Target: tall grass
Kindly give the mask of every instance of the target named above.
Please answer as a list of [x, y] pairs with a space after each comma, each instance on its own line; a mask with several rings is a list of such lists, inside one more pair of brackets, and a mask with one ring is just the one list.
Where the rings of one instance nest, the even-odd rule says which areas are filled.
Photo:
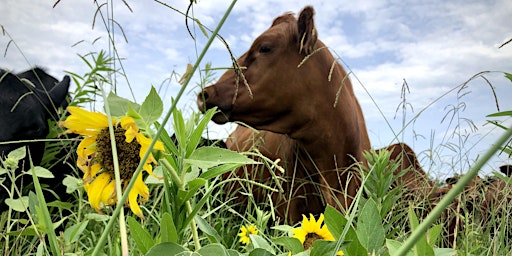
[[[96, 212], [89, 206], [79, 170], [62, 181], [76, 198], [70, 203], [44, 201], [42, 189], [52, 190], [39, 184], [44, 182], [45, 172], [43, 168], [33, 167], [30, 173], [35, 185], [32, 191], [9, 210], [0, 215], [0, 248], [5, 255], [272, 255], [334, 255], [341, 250], [347, 255], [508, 255], [512, 250], [509, 240], [511, 224], [509, 214], [511, 207], [508, 197], [484, 211], [475, 207], [489, 193], [488, 185], [479, 186], [476, 193], [463, 192], [483, 164], [500, 149], [510, 154], [512, 129], [495, 122], [505, 132], [440, 201], [424, 201], [411, 199], [402, 188], [392, 186], [398, 164], [389, 160], [390, 154], [386, 150], [366, 152], [368, 167], [361, 170], [362, 186], [351, 209], [343, 214], [330, 206], [325, 209], [325, 222], [336, 241], [316, 241], [308, 251], [291, 235], [292, 223], [282, 223], [276, 216], [271, 200], [262, 203], [255, 199], [255, 190], [273, 193], [277, 190], [244, 177], [223, 179], [224, 174], [246, 165], [263, 166], [277, 173], [272, 176], [274, 184], [281, 184], [278, 173], [285, 170], [256, 151], [240, 154], [211, 146], [200, 147], [200, 141], [215, 110], [202, 115], [194, 113], [187, 117], [176, 107], [183, 93], [198, 70], [204, 56], [236, 1], [233, 1], [214, 31], [208, 30], [194, 17], [186, 17], [199, 25], [208, 38], [208, 42], [195, 62], [183, 77], [180, 90], [168, 111], [155, 111], [149, 122], [144, 109], [162, 104], [160, 97], [153, 88], [143, 103], [139, 104], [115, 95], [115, 74], [122, 69], [122, 61], [117, 55], [113, 29], [109, 29], [110, 50], [79, 57], [90, 70], [83, 75], [70, 72], [77, 87], [71, 105], [84, 106], [101, 96], [107, 115], [128, 111], [134, 116], [140, 115], [139, 125], [145, 127], [154, 139], [150, 145], [151, 149], [159, 138], [165, 146], [165, 153], [154, 153], [159, 162], [154, 171], [156, 177], [147, 176], [151, 197], [141, 206], [146, 219], [140, 219], [124, 208], [129, 193], [118, 193], [117, 206], [105, 208], [103, 213]], [[24, 151], [20, 149], [2, 160], [1, 170], [5, 177], [12, 179], [13, 168]], [[247, 246], [240, 243], [237, 235], [241, 225], [255, 224], [259, 233], [250, 235], [250, 242]], [[447, 228], [453, 218], [460, 220], [454, 248], [450, 248], [443, 236], [450, 232]], [[116, 25], [110, 13], [102, 11], [109, 3], [99, 5], [97, 13], [107, 29]], [[62, 144], [49, 143], [45, 166], [51, 169], [56, 153]], [[226, 192], [226, 185], [239, 183], [238, 191], [246, 197], [244, 204]], [[202, 88], [213, 77], [209, 66], [200, 72]], [[67, 147], [77, 143], [77, 137], [50, 141], [64, 143]], [[405, 116], [409, 104], [406, 99], [404, 86], [402, 101], [399, 106]], [[504, 195], [508, 195], [510, 177], [498, 176], [505, 182]], [[176, 140], [163, 128], [171, 121]], [[54, 125], [50, 136], [55, 138], [63, 130]], [[511, 116], [509, 110], [489, 116]], [[406, 122], [404, 117], [402, 124], [405, 131], [412, 122]], [[150, 149], [140, 162], [144, 162], [149, 156]], [[74, 169], [75, 159], [68, 161]], [[125, 189], [133, 187], [133, 179]], [[397, 137], [403, 134], [403, 130], [395, 133]], [[135, 173], [141, 173], [141, 164]], [[420, 117], [422, 110], [412, 119]], [[12, 186], [9, 191], [19, 189]]]

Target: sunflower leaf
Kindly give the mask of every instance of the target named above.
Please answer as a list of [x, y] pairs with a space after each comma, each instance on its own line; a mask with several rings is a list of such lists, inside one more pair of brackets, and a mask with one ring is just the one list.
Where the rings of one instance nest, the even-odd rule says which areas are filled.
[[139, 250], [144, 254], [148, 252], [150, 248], [154, 246], [155, 242], [154, 240], [148, 232], [140, 223], [136, 221], [133, 217], [129, 216], [127, 219], [130, 230], [133, 238]]
[[369, 253], [377, 253], [380, 248], [381, 248], [385, 241], [385, 231], [383, 226], [381, 217], [376, 202], [371, 198], [367, 200], [362, 209], [357, 221], [357, 228], [356, 230], [357, 236], [360, 242], [366, 249]]
[[198, 254], [206, 256], [210, 255], [223, 256], [228, 256], [229, 254], [227, 251], [227, 250], [223, 245], [216, 243], [212, 244], [209, 244], [205, 246], [198, 250]]
[[286, 249], [290, 251], [291, 251], [292, 254], [296, 254], [303, 251], [304, 249], [302, 244], [299, 239], [298, 239], [294, 237], [276, 237], [278, 238], [274, 238], [273, 241], [275, 244], [283, 246]]
[[273, 255], [275, 255], [275, 251], [274, 249], [265, 239], [258, 235], [250, 234], [249, 235], [249, 236], [253, 245], [255, 249], [259, 248], [271, 253]]
[[151, 89], [149, 93], [142, 104], [140, 108], [140, 112], [139, 112], [147, 126], [148, 126], [158, 120], [160, 117], [163, 111], [163, 103], [160, 97], [153, 86]]
[[111, 115], [115, 117], [125, 116], [128, 112], [130, 108], [131, 108], [137, 112], [140, 108], [141, 107], [137, 104], [125, 98], [123, 98], [119, 96], [112, 92], [110, 92], [107, 98], [107, 101], [109, 105]]
[[178, 234], [173, 220], [171, 215], [167, 212], [165, 212], [162, 217], [160, 228], [161, 237], [161, 241], [164, 242], [172, 242], [177, 243], [178, 241]]
[[224, 164], [257, 164], [259, 163], [239, 153], [225, 149], [214, 147], [207, 146], [195, 150], [188, 159], [185, 159], [185, 163], [198, 167], [204, 170], [217, 166]]
[[[179, 254], [188, 251], [183, 247], [175, 243], [167, 242], [163, 242], [161, 243], [154, 245], [156, 246], [151, 247], [149, 251], [144, 255], [148, 256], [152, 256], [171, 255], [177, 255]], [[187, 254], [185, 255], [190, 255], [188, 254]]]

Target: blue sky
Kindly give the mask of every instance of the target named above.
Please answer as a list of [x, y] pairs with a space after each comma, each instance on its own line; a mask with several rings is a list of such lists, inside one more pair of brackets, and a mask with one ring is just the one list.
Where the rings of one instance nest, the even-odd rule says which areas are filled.
[[[375, 0], [354, 2], [342, 1], [294, 1], [244, 0], [237, 3], [221, 32], [235, 55], [239, 56], [248, 49], [252, 41], [268, 27], [276, 16], [289, 11], [297, 13], [306, 5], [314, 5], [316, 12], [316, 24], [319, 36], [343, 62], [344, 66], [352, 71], [352, 81], [365, 115], [372, 143], [377, 149], [394, 141], [393, 133], [400, 132], [404, 118], [406, 123], [419, 114], [398, 138], [415, 148], [426, 169], [435, 176], [442, 177], [454, 172], [465, 172], [470, 164], [498, 137], [501, 131], [486, 123], [486, 115], [497, 111], [489, 85], [481, 77], [471, 81], [463, 91], [450, 91], [481, 71], [501, 71], [512, 72], [512, 44], [499, 49], [499, 45], [511, 38], [510, 19], [512, 12], [512, 2], [507, 0], [485, 1], [395, 1]], [[97, 7], [90, 1], [63, 0], [53, 9], [54, 1], [4, 0], [0, 8], [0, 23], [8, 34], [0, 37], [0, 48], [5, 55], [0, 56], [0, 67], [19, 72], [33, 65], [47, 66], [49, 72], [60, 79], [68, 71], [83, 73], [88, 69], [76, 55], [108, 48], [107, 33], [99, 15], [93, 28], [93, 18]], [[115, 28], [116, 45], [136, 100], [142, 101], [152, 85], [160, 90], [167, 107], [180, 88], [173, 74], [183, 74], [188, 63], [193, 63], [206, 40], [196, 25], [192, 27], [196, 41], [189, 36], [185, 26], [183, 15], [159, 3], [148, 1], [128, 1], [133, 13], [120, 1], [114, 1], [113, 17], [122, 27], [128, 42], [124, 40], [119, 28]], [[206, 26], [214, 28], [231, 1], [199, 0], [191, 13]], [[501, 110], [512, 110], [512, 83], [504, 78], [502, 73], [496, 72], [485, 75], [496, 91]], [[213, 67], [225, 67], [230, 65], [229, 53], [218, 40], [205, 58], [205, 62], [212, 62]], [[179, 106], [186, 111], [196, 110], [195, 95], [199, 89], [191, 84]], [[401, 101], [401, 88], [405, 79], [410, 91], [406, 96], [408, 107], [405, 116], [396, 111]], [[211, 137], [226, 137], [233, 125], [218, 126], [212, 125], [210, 131]], [[485, 174], [503, 164], [512, 163], [505, 157], [494, 158], [483, 170]], [[133, 97], [123, 79], [119, 79], [117, 87], [119, 95], [129, 98]], [[166, 1], [168, 5], [184, 12], [189, 1]], [[454, 108], [459, 110], [450, 123]], [[5, 50], [11, 38], [15, 41]], [[505, 120], [507, 125], [512, 124], [512, 120]], [[461, 163], [452, 168], [452, 162]], [[430, 155], [433, 150], [439, 155]]]

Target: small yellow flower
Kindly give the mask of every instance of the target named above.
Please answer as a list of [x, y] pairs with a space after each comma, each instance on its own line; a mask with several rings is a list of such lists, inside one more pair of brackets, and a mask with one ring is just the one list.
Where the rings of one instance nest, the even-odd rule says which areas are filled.
[[[77, 149], [77, 165], [84, 173], [83, 180], [90, 204], [99, 213], [103, 207], [115, 204], [116, 200], [115, 178], [111, 143], [107, 116], [101, 113], [88, 111], [71, 105], [68, 109], [70, 116], [64, 121], [59, 124], [67, 128], [66, 133], [75, 133], [84, 136]], [[124, 116], [118, 122], [116, 118], [112, 120], [117, 151], [121, 182], [124, 190], [132, 178], [134, 173], [142, 158], [147, 152], [151, 140], [141, 133], [132, 117]], [[141, 218], [144, 218], [138, 202], [148, 201], [150, 191], [142, 179], [142, 173], [137, 176], [131, 191], [123, 191], [129, 193], [127, 204], [133, 212]], [[147, 173], [152, 174], [152, 165], [157, 162], [151, 154], [147, 161], [143, 164], [143, 168]], [[164, 151], [162, 141], [157, 141], [153, 149]]]
[[[303, 214], [303, 220], [300, 227], [292, 229], [293, 235], [296, 238], [303, 244], [304, 250], [308, 249], [312, 246], [315, 241], [320, 239], [330, 241], [335, 241], [333, 236], [328, 229], [326, 225], [323, 225], [324, 215], [320, 214], [317, 222], [314, 217], [311, 213], [309, 219]], [[336, 255], [343, 255], [343, 251], [339, 251]]]
[[238, 234], [238, 235], [240, 238], [240, 242], [246, 245], [250, 243], [250, 236], [248, 235], [252, 234], [256, 235], [258, 234], [258, 230], [257, 230], [255, 225], [253, 224], [252, 224], [248, 226], [246, 225], [242, 225]]

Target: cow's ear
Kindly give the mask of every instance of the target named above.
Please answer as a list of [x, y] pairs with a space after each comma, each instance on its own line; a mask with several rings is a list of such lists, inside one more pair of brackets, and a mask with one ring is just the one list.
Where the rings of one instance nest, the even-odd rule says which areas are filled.
[[317, 32], [314, 25], [314, 10], [312, 6], [306, 6], [301, 12], [299, 16], [298, 22], [299, 42], [299, 53], [303, 53], [307, 55], [313, 52], [314, 46], [317, 40]]
[[61, 106], [65, 107], [65, 106], [66, 98], [68, 94], [70, 84], [70, 80], [69, 76], [65, 75], [62, 81], [57, 84], [49, 91], [49, 95], [51, 99], [56, 106]]

